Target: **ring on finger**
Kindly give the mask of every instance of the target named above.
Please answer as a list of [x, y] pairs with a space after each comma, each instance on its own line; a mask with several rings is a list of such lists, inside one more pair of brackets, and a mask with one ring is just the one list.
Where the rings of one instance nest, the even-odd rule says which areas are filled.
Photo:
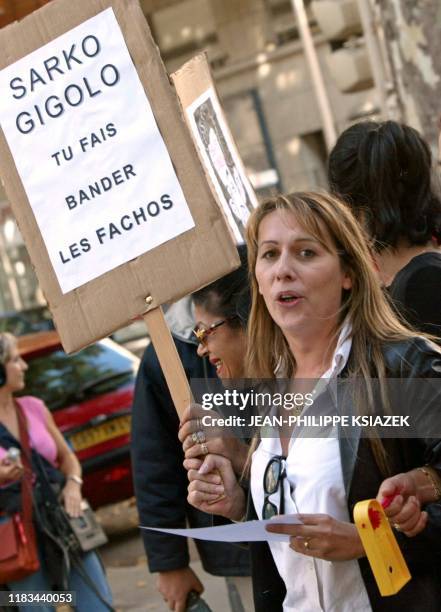
[[207, 455], [209, 454], [209, 450], [207, 444], [202, 442], [201, 447], [202, 454]]
[[205, 434], [203, 430], [200, 430], [196, 432], [197, 442], [201, 444], [206, 442], [206, 438]]
[[196, 426], [197, 430], [201, 430], [203, 426], [202, 422], [202, 418], [201, 417], [197, 417], [196, 422]]
[[304, 548], [307, 550], [309, 550], [309, 539], [305, 539], [303, 543]]
[[393, 528], [397, 531], [400, 532], [402, 531], [400, 525], [396, 523], [392, 523]]
[[200, 442], [198, 434], [198, 432], [194, 432], [191, 434], [191, 438], [195, 445], [196, 444]]

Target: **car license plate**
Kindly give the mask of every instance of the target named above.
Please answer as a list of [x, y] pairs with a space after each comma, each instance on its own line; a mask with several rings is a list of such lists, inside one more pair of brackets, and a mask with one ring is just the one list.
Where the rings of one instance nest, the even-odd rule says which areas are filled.
[[99, 425], [77, 433], [70, 436], [70, 440], [75, 451], [79, 451], [101, 443], [103, 442], [129, 433], [131, 424], [131, 415], [128, 415], [113, 419]]

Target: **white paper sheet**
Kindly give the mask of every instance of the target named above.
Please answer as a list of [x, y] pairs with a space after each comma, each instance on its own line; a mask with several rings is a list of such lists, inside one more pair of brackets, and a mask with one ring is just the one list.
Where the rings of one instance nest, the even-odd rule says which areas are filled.
[[197, 539], [224, 542], [276, 541], [283, 541], [287, 542], [289, 539], [289, 535], [272, 533], [266, 531], [265, 526], [270, 523], [293, 524], [302, 524], [297, 515], [282, 515], [269, 520], [257, 520], [230, 524], [204, 528], [190, 528], [184, 529], [160, 528], [141, 526], [139, 528], [165, 533]]
[[112, 8], [109, 8], [0, 71], [0, 121], [63, 294], [194, 228], [194, 222], [148, 100], [136, 71]]

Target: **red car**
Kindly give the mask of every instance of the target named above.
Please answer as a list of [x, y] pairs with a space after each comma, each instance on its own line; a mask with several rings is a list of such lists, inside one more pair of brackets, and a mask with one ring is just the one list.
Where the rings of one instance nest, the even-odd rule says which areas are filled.
[[48, 331], [18, 337], [18, 345], [21, 354], [29, 366], [26, 376], [25, 395], [34, 395], [43, 400], [51, 411], [58, 426], [76, 453], [82, 465], [84, 482], [83, 493], [93, 507], [120, 501], [133, 495], [130, 456], [130, 437], [131, 411], [136, 373], [139, 365], [138, 358], [108, 338], [88, 347], [73, 355], [65, 355], [57, 331]]

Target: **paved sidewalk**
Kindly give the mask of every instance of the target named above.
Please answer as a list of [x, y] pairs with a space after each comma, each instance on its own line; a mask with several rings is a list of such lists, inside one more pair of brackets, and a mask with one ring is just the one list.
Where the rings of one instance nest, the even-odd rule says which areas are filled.
[[[146, 564], [135, 566], [118, 568], [112, 567], [107, 569], [108, 577], [114, 597], [114, 605], [118, 611], [131, 612], [142, 612], [151, 611], [164, 612], [169, 609], [155, 587], [156, 578], [149, 574]], [[214, 612], [225, 612], [229, 610], [228, 596], [225, 580], [208, 575], [202, 569], [200, 561], [193, 561], [191, 566], [200, 578], [205, 587], [204, 598]]]
[[[168, 607], [156, 589], [156, 576], [149, 573], [146, 559], [138, 528], [138, 519], [135, 505], [132, 499], [115, 506], [110, 506], [100, 509], [97, 514], [100, 520], [109, 536], [110, 542], [100, 550], [114, 597], [114, 604], [118, 612], [147, 612], [151, 611], [166, 612]], [[227, 587], [224, 579], [207, 574], [203, 569], [192, 541], [190, 547], [191, 565], [205, 587], [204, 597], [213, 612], [227, 612], [229, 608]]]

